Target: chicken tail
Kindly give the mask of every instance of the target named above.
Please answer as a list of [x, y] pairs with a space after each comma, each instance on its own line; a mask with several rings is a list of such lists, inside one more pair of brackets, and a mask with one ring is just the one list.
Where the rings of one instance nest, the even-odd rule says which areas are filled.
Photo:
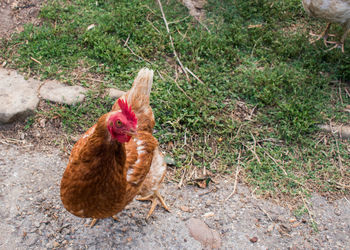
[[[149, 102], [151, 89], [153, 82], [153, 70], [151, 70], [147, 68], [142, 68], [139, 72], [133, 83], [132, 87], [127, 93], [123, 95], [120, 99], [126, 100], [129, 105], [131, 106], [133, 111], [138, 114], [143, 113], [144, 113], [145, 109], [143, 108], [149, 107]], [[116, 101], [112, 108], [112, 111], [115, 111], [120, 109], [120, 108]]]
[[151, 70], [147, 68], [142, 68], [139, 72], [133, 84], [131, 89], [128, 91], [127, 96], [127, 100], [133, 107], [132, 103], [138, 102], [138, 106], [149, 105], [149, 102], [150, 94], [153, 82], [153, 70]]

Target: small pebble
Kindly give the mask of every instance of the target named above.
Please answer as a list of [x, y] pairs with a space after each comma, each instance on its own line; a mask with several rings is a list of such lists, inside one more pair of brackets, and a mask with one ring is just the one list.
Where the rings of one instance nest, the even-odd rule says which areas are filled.
[[258, 239], [255, 235], [255, 237], [250, 238], [250, 240], [252, 243], [256, 243], [258, 240]]

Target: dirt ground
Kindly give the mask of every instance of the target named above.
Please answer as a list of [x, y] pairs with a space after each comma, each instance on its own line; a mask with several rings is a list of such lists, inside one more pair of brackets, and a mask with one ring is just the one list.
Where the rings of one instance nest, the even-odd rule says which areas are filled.
[[[233, 179], [226, 177], [204, 189], [193, 186], [185, 186], [180, 189], [168, 179], [161, 191], [171, 209], [171, 214], [158, 207], [149, 220], [145, 219], [150, 203], [134, 201], [118, 215], [120, 221], [115, 221], [111, 218], [100, 220], [96, 226], [92, 228], [85, 226], [90, 221], [73, 216], [63, 208], [59, 195], [59, 186], [61, 177], [65, 168], [72, 143], [72, 138], [67, 138], [60, 127], [60, 121], [56, 119], [48, 120], [39, 117], [30, 130], [24, 130], [24, 124], [20, 123], [0, 127], [0, 249], [36, 249], [51, 248], [74, 249], [202, 249], [211, 247], [194, 239], [189, 232], [194, 218], [199, 219], [220, 236], [220, 249], [346, 249], [350, 244], [350, 197], [329, 201], [315, 193], [306, 203], [310, 212], [296, 218], [288, 208], [280, 206], [272, 202], [255, 197], [252, 190], [242, 184], [238, 184], [237, 191], [230, 199], [226, 200], [233, 190]], [[0, 5], [0, 37], [7, 37], [14, 32], [20, 32], [24, 23], [30, 22], [40, 26], [40, 20], [36, 18], [43, 0], [1, 0]], [[316, 222], [318, 231], [314, 230], [310, 224], [310, 217]]]
[[91, 220], [78, 218], [70, 214], [63, 208], [59, 195], [59, 183], [68, 159], [60, 157], [61, 151], [56, 148], [48, 147], [40, 151], [34, 150], [30, 144], [24, 143], [20, 146], [2, 144], [0, 146], [0, 249], [38, 249], [49, 248], [82, 249], [200, 249], [205, 248], [189, 234], [188, 224], [191, 219], [196, 218], [202, 220], [212, 229], [216, 231], [221, 239], [221, 249], [344, 249], [350, 245], [350, 201], [345, 198], [330, 203], [324, 198], [314, 193], [309, 203], [311, 214], [318, 226], [318, 233], [309, 226], [309, 214], [297, 219], [288, 209], [265, 200], [256, 198], [248, 188], [239, 184], [236, 192], [230, 199], [226, 200], [233, 188], [233, 179], [224, 179], [217, 185], [211, 184], [206, 190], [189, 185], [178, 189], [176, 184], [167, 182], [161, 191], [171, 209], [171, 214], [159, 206], [149, 220], [144, 219], [150, 206], [147, 202], [134, 201], [118, 215], [120, 221], [115, 221], [111, 218], [100, 220], [96, 226], [90, 229], [87, 225]]
[[31, 23], [35, 25], [40, 25], [40, 21], [37, 17], [42, 3], [46, 0], [0, 0], [0, 37], [9, 37], [12, 33], [19, 32], [23, 30], [23, 24], [27, 23]]

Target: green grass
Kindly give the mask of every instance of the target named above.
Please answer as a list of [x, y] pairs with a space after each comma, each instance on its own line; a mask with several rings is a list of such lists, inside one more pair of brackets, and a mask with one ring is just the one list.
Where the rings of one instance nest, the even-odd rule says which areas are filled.
[[[349, 90], [350, 68], [350, 48], [346, 43], [344, 55], [340, 50], [327, 51], [322, 43], [309, 44], [309, 31], [318, 32], [325, 26], [324, 22], [307, 17], [299, 0], [269, 1], [218, 1], [210, 0], [205, 7], [206, 15], [204, 22], [210, 30], [210, 33], [192, 17], [188, 18], [188, 10], [176, 0], [164, 1], [163, 6], [169, 25], [176, 49], [183, 64], [196, 74], [203, 82], [199, 82], [191, 76], [189, 81], [180, 71], [173, 54], [159, 7], [154, 0], [136, 1], [55, 0], [48, 3], [40, 13], [43, 23], [40, 27], [26, 26], [24, 32], [12, 36], [11, 40], [2, 40], [0, 46], [0, 58], [7, 61], [10, 66], [44, 79], [57, 79], [70, 84], [79, 84], [90, 88], [90, 94], [84, 102], [75, 106], [52, 105], [50, 111], [45, 111], [47, 116], [59, 115], [67, 133], [83, 132], [111, 107], [113, 100], [101, 97], [105, 87], [115, 87], [125, 90], [129, 88], [138, 70], [146, 66], [155, 70], [155, 79], [151, 100], [157, 121], [155, 135], [176, 161], [174, 179], [180, 179], [184, 170], [202, 172], [203, 167], [213, 173], [234, 174], [239, 154], [245, 182], [258, 187], [258, 192], [274, 196], [285, 195], [295, 197], [302, 192], [318, 191], [322, 193], [339, 194], [349, 191], [349, 187], [340, 186], [349, 183], [350, 171], [349, 143], [328, 135], [323, 138], [316, 127], [317, 123], [340, 122], [349, 122], [349, 113], [342, 112], [345, 106], [350, 104], [350, 99], [344, 88]], [[91, 81], [91, 76], [98, 77], [101, 81]], [[92, 30], [86, 30], [90, 24], [96, 24]], [[34, 61], [31, 57], [41, 62], [42, 66]], [[76, 77], [76, 71], [84, 73]], [[237, 100], [244, 105], [240, 109]], [[340, 32], [336, 26], [333, 31]], [[124, 44], [128, 40], [129, 48]]]

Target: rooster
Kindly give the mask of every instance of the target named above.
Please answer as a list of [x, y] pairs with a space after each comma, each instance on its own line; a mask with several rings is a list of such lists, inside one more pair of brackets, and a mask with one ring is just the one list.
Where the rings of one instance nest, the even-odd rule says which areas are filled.
[[[303, 7], [309, 15], [319, 18], [324, 19], [328, 22], [326, 28], [322, 33], [316, 40], [312, 41], [312, 43], [322, 38], [323, 38], [325, 45], [330, 44], [336, 44], [329, 50], [336, 48], [341, 48], [342, 52], [344, 52], [344, 43], [348, 33], [350, 29], [350, 0], [302, 0]], [[342, 24], [343, 28], [343, 35], [341, 36], [340, 41], [328, 41], [328, 36], [332, 36], [328, 34], [331, 23], [338, 23]]]
[[99, 218], [114, 217], [119, 212], [139, 194], [142, 195], [141, 200], [152, 200], [152, 205], [147, 217], [151, 215], [159, 200], [165, 209], [169, 210], [158, 190], [166, 172], [166, 166], [158, 146], [158, 142], [152, 135], [155, 122], [153, 112], [149, 104], [149, 100], [153, 79], [153, 71], [143, 68], [138, 74], [131, 89], [114, 104], [111, 112], [101, 116], [95, 125], [90, 128], [78, 141], [73, 147], [67, 167], [62, 177], [60, 193], [63, 205], [69, 212], [79, 217], [88, 218], [93, 218], [90, 226], [94, 225]]

